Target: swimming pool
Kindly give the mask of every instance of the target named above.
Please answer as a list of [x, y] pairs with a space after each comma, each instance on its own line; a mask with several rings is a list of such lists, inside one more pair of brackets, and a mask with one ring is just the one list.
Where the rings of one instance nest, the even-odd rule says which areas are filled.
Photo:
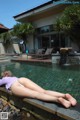
[[7, 63], [0, 63], [0, 74], [1, 72], [2, 71], [7, 70], [11, 70], [15, 76], [21, 77], [24, 76], [22, 77], [27, 77], [41, 86], [46, 89], [49, 89], [58, 91], [66, 93], [66, 92], [72, 94], [78, 101], [80, 104], [80, 98], [79, 100], [80, 96], [79, 94], [80, 92], [80, 66], [59, 66], [55, 64], [50, 65], [38, 63], [39, 64], [34, 63], [36, 64], [22, 63], [14, 62], [11, 62]]

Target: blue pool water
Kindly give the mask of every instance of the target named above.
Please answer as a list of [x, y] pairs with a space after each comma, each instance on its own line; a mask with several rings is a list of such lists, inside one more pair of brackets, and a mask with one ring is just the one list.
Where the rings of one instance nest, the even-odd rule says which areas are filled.
[[1, 72], [2, 71], [7, 70], [11, 70], [15, 76], [21, 77], [24, 76], [22, 77], [27, 77], [38, 84], [39, 85], [46, 89], [54, 90], [65, 93], [67, 92], [73, 95], [78, 101], [79, 103], [80, 101], [80, 94], [79, 96], [80, 90], [80, 66], [59, 66], [55, 64], [50, 65], [38, 63], [38, 64], [21, 63], [15, 62], [11, 62], [7, 63], [3, 63], [3, 65], [1, 62], [0, 67], [0, 74]]

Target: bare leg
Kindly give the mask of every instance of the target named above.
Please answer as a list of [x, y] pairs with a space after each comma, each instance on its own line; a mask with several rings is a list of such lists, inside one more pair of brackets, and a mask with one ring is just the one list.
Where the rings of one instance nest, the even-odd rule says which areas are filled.
[[57, 97], [61, 97], [65, 98], [65, 94], [59, 92], [48, 90], [46, 90], [45, 93], [49, 95]]
[[[64, 101], [65, 98], [69, 102], [72, 104], [72, 106], [75, 106], [77, 102], [76, 101], [75, 98], [72, 97], [71, 95], [68, 94], [68, 95], [67, 94], [63, 94], [64, 93], [56, 92], [56, 91], [50, 91], [50, 90], [46, 90], [41, 87], [29, 79], [26, 78], [21, 78], [19, 80], [20, 83], [27, 88], [31, 89], [30, 89], [35, 91], [46, 94], [46, 95], [50, 95], [51, 96], [60, 98], [59, 101], [60, 103]], [[61, 97], [61, 98], [60, 97]], [[63, 99], [62, 99], [63, 98]], [[65, 103], [65, 102], [64, 103]]]
[[67, 108], [71, 106], [71, 103], [68, 101], [64, 99], [63, 100], [62, 102], [60, 101], [58, 97], [51, 96], [44, 93], [42, 93], [29, 89], [30, 88], [25, 88], [25, 87], [17, 83], [14, 83], [11, 87], [11, 89], [12, 93], [18, 96], [25, 97], [34, 98], [45, 101], [48, 101], [60, 103]]
[[44, 89], [29, 79], [27, 78], [21, 78], [20, 77], [19, 82], [25, 86], [27, 88], [40, 92], [53, 96], [58, 97], [65, 97], [65, 94], [53, 91], [47, 90]]
[[42, 92], [44, 92], [44, 89], [29, 79], [27, 78], [20, 78], [18, 81], [24, 86], [27, 88], [37, 91]]

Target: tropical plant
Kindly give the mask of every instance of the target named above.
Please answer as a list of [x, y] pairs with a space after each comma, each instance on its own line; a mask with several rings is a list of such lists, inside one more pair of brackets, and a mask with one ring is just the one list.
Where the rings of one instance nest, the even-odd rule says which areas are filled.
[[68, 0], [66, 1], [75, 2], [80, 2], [80, 0]]
[[14, 25], [12, 33], [14, 35], [21, 39], [23, 39], [25, 41], [28, 35], [35, 33], [34, 32], [34, 27], [29, 23], [16, 23], [18, 24]]
[[14, 25], [12, 32], [13, 37], [14, 36], [17, 36], [19, 39], [24, 41], [24, 44], [26, 48], [27, 37], [29, 36], [29, 35], [34, 33], [35, 31], [34, 26], [30, 23], [16, 23], [18, 24]]
[[80, 0], [53, 0], [54, 3], [54, 1], [57, 2], [67, 2], [65, 3], [70, 2], [73, 4], [77, 4], [80, 3]]
[[[80, 0], [62, 0], [65, 1], [76, 2], [80, 2]], [[63, 1], [61, 0], [52, 0], [56, 2], [57, 1]]]
[[10, 32], [6, 32], [1, 34], [0, 33], [0, 38], [3, 42], [5, 44], [9, 44], [11, 41], [11, 36]]
[[80, 48], [80, 5], [72, 5], [68, 7], [64, 10], [62, 17], [61, 15], [61, 18], [59, 18], [57, 23], [58, 25], [58, 27], [59, 29], [64, 31], [70, 38], [72, 40], [77, 43]]

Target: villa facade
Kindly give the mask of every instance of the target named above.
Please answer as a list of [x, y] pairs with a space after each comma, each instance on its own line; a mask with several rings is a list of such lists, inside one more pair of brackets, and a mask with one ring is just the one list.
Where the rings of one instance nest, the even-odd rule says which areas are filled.
[[36, 31], [35, 35], [31, 35], [28, 37], [27, 48], [30, 51], [41, 48], [48, 48], [52, 47], [56, 50], [54, 51], [58, 51], [60, 47], [73, 47], [74, 50], [78, 50], [78, 49], [77, 45], [71, 42], [67, 36], [66, 38], [63, 32], [59, 32], [55, 30], [55, 25], [57, 20], [62, 14], [64, 10], [69, 4], [62, 3], [58, 2], [53, 2], [53, 0], [52, 0], [48, 2], [39, 6], [24, 12], [15, 16], [14, 17], [15, 20], [19, 22], [22, 22], [26, 23], [27, 22], [31, 22], [35, 28], [36, 30]]

